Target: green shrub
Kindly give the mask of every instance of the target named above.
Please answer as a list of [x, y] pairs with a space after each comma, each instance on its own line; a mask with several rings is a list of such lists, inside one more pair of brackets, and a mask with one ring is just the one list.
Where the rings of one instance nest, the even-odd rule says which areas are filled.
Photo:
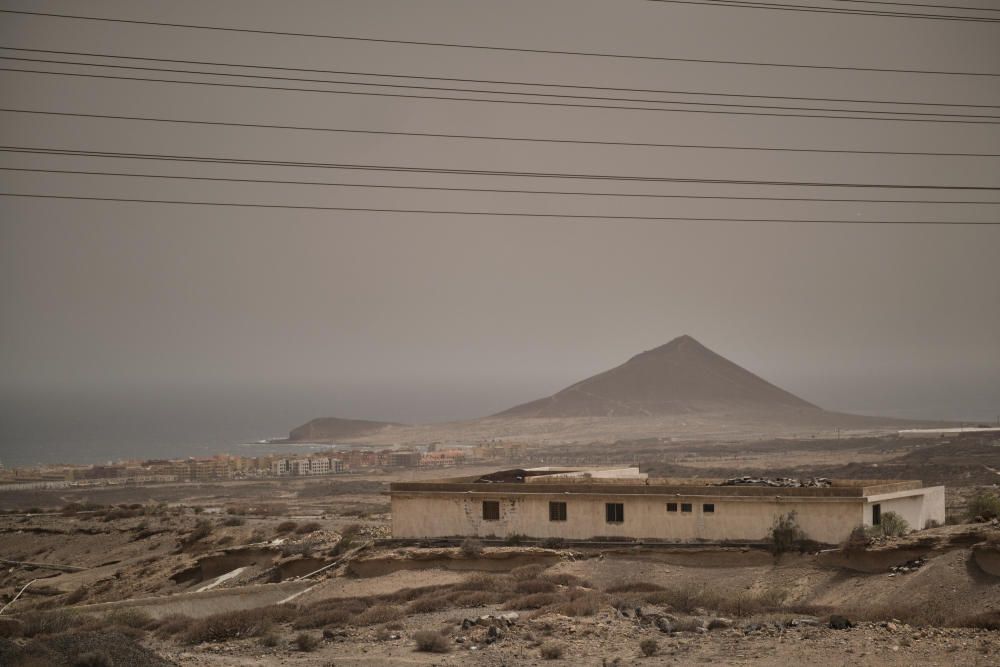
[[976, 495], [969, 503], [967, 511], [967, 515], [968, 519], [973, 520], [980, 518], [989, 520], [1000, 517], [1000, 497], [995, 494], [983, 492]]
[[882, 514], [879, 525], [872, 527], [878, 535], [894, 537], [898, 537], [906, 535], [910, 529], [908, 522], [903, 517], [892, 511]]
[[438, 653], [447, 653], [450, 649], [450, 644], [446, 637], [437, 632], [426, 630], [421, 630], [413, 634], [418, 651]]
[[786, 514], [782, 514], [775, 518], [774, 522], [768, 534], [769, 547], [772, 553], [777, 556], [783, 553], [800, 550], [808, 539], [804, 532], [797, 524], [797, 512], [793, 511]]

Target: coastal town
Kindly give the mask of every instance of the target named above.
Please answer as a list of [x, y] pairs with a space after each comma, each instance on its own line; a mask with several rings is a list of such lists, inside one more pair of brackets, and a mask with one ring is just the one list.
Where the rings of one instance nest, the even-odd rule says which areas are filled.
[[75, 464], [46, 464], [27, 467], [0, 467], [0, 491], [35, 488], [64, 488], [111, 485], [214, 481], [333, 475], [386, 469], [423, 468], [446, 468], [468, 463], [508, 462], [520, 456], [527, 447], [521, 443], [492, 441], [440, 449], [434, 444], [410, 448], [366, 448], [332, 445], [328, 447], [317, 445], [319, 450], [306, 453], [273, 453], [256, 456], [221, 454], [213, 456], [166, 459], [124, 460], [89, 465]]

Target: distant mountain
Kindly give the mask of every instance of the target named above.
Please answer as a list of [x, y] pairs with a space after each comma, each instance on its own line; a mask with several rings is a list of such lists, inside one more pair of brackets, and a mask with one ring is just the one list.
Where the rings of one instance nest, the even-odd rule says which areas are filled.
[[513, 407], [494, 416], [506, 418], [529, 417], [587, 417], [676, 415], [701, 412], [750, 411], [759, 413], [776, 412], [821, 412], [820, 408], [770, 383], [710, 350], [691, 337], [683, 335], [660, 347], [638, 354], [619, 366], [579, 382], [551, 396]]
[[329, 441], [371, 435], [384, 428], [391, 426], [400, 426], [396, 423], [364, 420], [346, 419], [332, 417], [323, 417], [314, 419], [292, 430], [289, 434], [288, 440], [294, 442]]

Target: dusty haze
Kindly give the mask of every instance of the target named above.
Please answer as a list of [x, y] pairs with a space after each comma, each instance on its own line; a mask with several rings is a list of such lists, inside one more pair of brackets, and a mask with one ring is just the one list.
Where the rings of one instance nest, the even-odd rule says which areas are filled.
[[[123, 454], [197, 446], [212, 451], [247, 438], [273, 436], [317, 416], [416, 422], [476, 417], [545, 395], [684, 334], [809, 402], [831, 410], [933, 419], [994, 420], [1000, 408], [1000, 228], [771, 224], [594, 222], [183, 207], [0, 198], [0, 460]], [[794, 13], [698, 11], [694, 7], [602, 2], [491, 3], [301, 2], [293, 12], [266, 2], [100, 2], [3, 3], [3, 7], [393, 38], [664, 55], [972, 71], [1000, 71], [1000, 45], [989, 25], [800, 16]], [[692, 143], [1000, 152], [1000, 136], [992, 126], [787, 119], [434, 102], [60, 78], [0, 72], [5, 107], [416, 131]], [[466, 143], [440, 140], [178, 126], [0, 114], [2, 144], [473, 168], [739, 178], [997, 185], [997, 159], [919, 158]], [[181, 31], [2, 15], [0, 37], [4, 45], [322, 68], [641, 87], [1000, 104], [995, 80], [787, 70], [505, 54], [315, 40]], [[586, 201], [532, 196], [380, 191], [174, 182], [4, 172], [4, 191], [365, 206], [693, 216], [996, 220], [998, 207], [658, 200]], [[233, 167], [120, 164], [108, 160], [3, 154], [1, 165], [338, 180], [329, 174]], [[497, 186], [468, 177], [346, 175], [340, 181]], [[710, 187], [667, 185], [662, 192], [706, 193]], [[543, 187], [510, 179], [502, 187]]]

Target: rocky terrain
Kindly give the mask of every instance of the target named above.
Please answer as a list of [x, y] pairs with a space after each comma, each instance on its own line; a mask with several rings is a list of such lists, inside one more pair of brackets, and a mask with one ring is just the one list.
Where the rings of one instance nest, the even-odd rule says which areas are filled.
[[[388, 481], [488, 472], [497, 464], [448, 470], [400, 470], [308, 479], [0, 493], [3, 570], [0, 575], [0, 664], [235, 665], [336, 665], [755, 664], [990, 665], [1000, 660], [1000, 528], [981, 499], [996, 498], [1000, 444], [982, 436], [951, 443], [890, 438], [704, 443], [623, 442], [604, 452], [581, 446], [529, 449], [524, 456], [648, 460], [647, 469], [665, 467], [680, 475], [820, 477], [835, 477], [838, 466], [854, 472], [927, 479], [948, 485], [949, 524], [899, 537], [869, 537], [841, 548], [774, 554], [764, 548], [647, 546], [562, 548], [557, 544], [412, 544], [388, 540]], [[951, 461], [942, 453], [951, 445], [962, 456]]]

